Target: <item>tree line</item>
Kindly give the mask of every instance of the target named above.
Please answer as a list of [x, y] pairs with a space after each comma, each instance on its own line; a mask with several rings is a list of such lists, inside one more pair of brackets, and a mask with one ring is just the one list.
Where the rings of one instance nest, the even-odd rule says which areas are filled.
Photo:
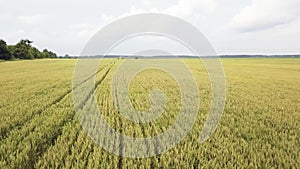
[[32, 46], [33, 41], [31, 41], [27, 39], [22, 39], [15, 45], [7, 45], [7, 44], [4, 40], [0, 39], [0, 60], [6, 60], [25, 59], [33, 59], [52, 58], [57, 58], [57, 55], [53, 52], [46, 49], [42, 50], [44, 51], [39, 51], [37, 48]]

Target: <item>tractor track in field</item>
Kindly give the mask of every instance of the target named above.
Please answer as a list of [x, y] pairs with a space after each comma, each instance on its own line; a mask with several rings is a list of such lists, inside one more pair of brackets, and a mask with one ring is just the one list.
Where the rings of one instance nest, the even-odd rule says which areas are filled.
[[[94, 90], [96, 90], [101, 83], [105, 80], [108, 74], [111, 70], [115, 64], [115, 62], [113, 62], [109, 67], [105, 73], [100, 80], [95, 83], [95, 87]], [[42, 154], [40, 156], [42, 157], [47, 150], [56, 143], [56, 141], [61, 134], [62, 134], [62, 130], [59, 131], [61, 132], [51, 139], [53, 140], [51, 145], [47, 146], [47, 148], [43, 151], [38, 153]], [[62, 126], [60, 126], [61, 128], [65, 125], [64, 124], [74, 120], [75, 118], [76, 113], [75, 112], [71, 119], [68, 119], [70, 120], [64, 122]], [[88, 96], [88, 98], [83, 101], [82, 105], [86, 104], [89, 98], [91, 98], [93, 92], [90, 92]], [[96, 73], [89, 77], [89, 79], [91, 78], [105, 68], [102, 68], [102, 69], [96, 72]], [[37, 157], [36, 160], [32, 162], [32, 166], [33, 168], [35, 164], [38, 160], [38, 158]], [[85, 81], [76, 86], [75, 87], [75, 88], [87, 81], [86, 79]], [[87, 165], [86, 163], [85, 165]]]
[[[95, 86], [92, 90], [88, 91], [88, 93], [86, 97], [84, 98], [83, 102], [79, 104], [80, 105], [75, 108], [77, 109], [82, 109], [85, 104], [85, 102], [86, 104], [88, 100], [92, 95], [93, 93], [96, 89], [104, 80], [107, 76], [109, 72], [110, 72], [112, 68], [115, 64], [115, 61], [107, 70], [104, 74], [100, 80], [95, 83]], [[82, 82], [81, 84], [83, 84]]]
[[[119, 149], [118, 164], [117, 163], [118, 168], [120, 168], [121, 169], [123, 165], [123, 142], [124, 138], [123, 140], [123, 134], [121, 134], [119, 138]], [[122, 131], [122, 126], [123, 126], [121, 121], [120, 125], [121, 123], [120, 129], [121, 127], [121, 133]]]
[[[16, 128], [19, 129], [36, 116], [40, 115], [40, 114], [48, 109], [54, 105], [62, 101], [68, 94], [72, 93], [73, 89], [78, 87], [79, 86], [83, 84], [89, 80], [100, 72], [109, 65], [104, 65], [106, 66], [100, 69], [92, 75], [90, 76], [86, 79], [80, 83], [76, 86], [71, 89], [70, 89], [66, 91], [56, 99], [54, 100], [50, 103], [44, 107], [38, 110], [34, 113], [32, 113], [29, 117], [18, 123], [11, 125], [6, 128], [1, 129], [1, 135], [0, 142], [6, 138], [7, 138], [10, 132]], [[109, 73], [107, 72], [106, 72], [105, 76]], [[113, 62], [113, 66], [115, 63], [116, 62]], [[108, 69], [110, 70], [112, 66]], [[104, 79], [102, 78], [100, 81], [101, 81]], [[96, 86], [99, 84], [95, 84]]]
[[[59, 125], [58, 123], [59, 128], [57, 132], [53, 137], [50, 138], [48, 138], [52, 140], [50, 144], [47, 144], [50, 146], [46, 146], [43, 150], [30, 154], [38, 154], [38, 157], [43, 156], [46, 151], [47, 153], [48, 148], [55, 144], [55, 143], [58, 138], [62, 133], [62, 129], [61, 129], [64, 125], [64, 124], [74, 120], [75, 114], [77, 113], [75, 113], [69, 118], [68, 118], [60, 123]], [[95, 87], [95, 89], [102, 83], [107, 76], [110, 71], [115, 64], [115, 62], [113, 62], [105, 73], [100, 80], [96, 82]], [[72, 89], [66, 92], [53, 102], [53, 104], [42, 110], [44, 110], [45, 111], [53, 105], [58, 103], [68, 96], [72, 91]], [[27, 162], [29, 162], [29, 166], [27, 167], [34, 167], [35, 164], [38, 160], [37, 156], [36, 158], [32, 158]], [[92, 95], [90, 95], [94, 92], [89, 92], [88, 98], [87, 98], [83, 101], [82, 105], [84, 105]], [[22, 141], [29, 136], [25, 136], [20, 138], [21, 141], [15, 147], [17, 148]], [[37, 126], [35, 126], [28, 132], [30, 133], [34, 132], [34, 131]], [[9, 153], [4, 156], [9, 157], [10, 153]], [[24, 125], [20, 128], [16, 129], [19, 130], [26, 124], [24, 122]], [[96, 72], [98, 73], [102, 70], [104, 69], [104, 68]], [[36, 117], [38, 114], [36, 114], [32, 117]], [[6, 140], [6, 138], [2, 140], [1, 141], [1, 142]], [[95, 75], [93, 75], [88, 78], [91, 78]], [[40, 114], [44, 111], [40, 111], [39, 113]], [[31, 122], [33, 118], [30, 120]], [[1, 162], [3, 160], [2, 158]], [[82, 84], [84, 83], [79, 83]], [[76, 87], [79, 85], [75, 86]]]
[[[35, 117], [41, 114], [48, 109], [54, 105], [62, 101], [67, 95], [71, 93], [73, 89], [69, 89], [56, 99], [50, 103], [50, 104], [43, 108], [37, 111], [30, 116], [23, 121], [25, 122], [17, 123], [14, 125], [9, 126], [9, 128], [3, 129], [3, 131], [1, 133], [0, 143], [7, 138], [10, 132], [15, 129], [18, 130], [22, 128], [25, 124], [30, 122]], [[94, 75], [95, 75], [101, 71], [108, 66], [106, 66], [97, 71]], [[97, 81], [99, 82], [95, 85], [98, 85], [104, 80], [103, 76], [100, 81], [102, 81], [101, 82]], [[84, 80], [86, 81], [80, 83], [79, 85], [80, 85], [87, 81], [88, 79]], [[106, 76], [108, 72], [106, 72], [105, 76]], [[92, 77], [94, 76], [90, 76], [89, 79]], [[112, 66], [111, 66], [109, 70], [110, 70]], [[78, 87], [78, 85], [74, 87]], [[115, 62], [112, 63], [115, 64]]]
[[[94, 90], [96, 90], [99, 85], [105, 80], [108, 74], [111, 70], [115, 64], [115, 62], [113, 62], [105, 73], [100, 80], [96, 82]], [[90, 98], [91, 98], [93, 91], [90, 91], [88, 96], [87, 97], [82, 103], [81, 105], [82, 105], [86, 104], [89, 99]], [[57, 135], [58, 136], [53, 139], [55, 140], [52, 145], [52, 146], [53, 146], [58, 138], [62, 133], [62, 130], [61, 133]], [[44, 150], [41, 154], [42, 157], [46, 151], [47, 153], [47, 149], [51, 147], [51, 145], [49, 146], [48, 146], [46, 150]], [[101, 71], [100, 69], [98, 72], [93, 75], [88, 78], [92, 78], [95, 75]], [[74, 114], [71, 120], [69, 121], [73, 121], [75, 116], [75, 114]], [[33, 165], [34, 167], [35, 163], [39, 160], [38, 159], [34, 161]], [[82, 84], [88, 80], [86, 80], [82, 83], [81, 83], [78, 85], [76, 87]], [[89, 154], [89, 157], [91, 153], [92, 155], [92, 153], [91, 151]], [[93, 145], [92, 147], [92, 151], [93, 151]], [[88, 163], [84, 164], [87, 165], [87, 164]]]

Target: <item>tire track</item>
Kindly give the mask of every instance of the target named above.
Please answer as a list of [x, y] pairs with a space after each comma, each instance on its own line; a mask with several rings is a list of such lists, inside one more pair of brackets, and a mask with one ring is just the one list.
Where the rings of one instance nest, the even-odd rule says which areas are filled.
[[69, 90], [63, 93], [63, 94], [53, 101], [48, 104], [44, 107], [40, 109], [35, 112], [30, 113], [30, 115], [21, 121], [15, 123], [1, 129], [1, 135], [0, 142], [8, 136], [9, 132], [15, 129], [16, 128], [20, 129], [23, 125], [35, 116], [40, 114], [44, 111], [48, 109], [51, 105], [55, 104], [63, 99], [70, 91]]
[[[119, 169], [121, 169], [123, 165], [123, 139], [124, 141], [123, 136], [123, 134], [120, 135], [119, 140], [119, 150], [118, 163], [117, 165]], [[120, 120], [120, 127], [121, 131], [120, 132], [122, 133], [123, 128], [121, 127], [123, 126], [121, 120], [122, 119], [118, 119]]]
[[[73, 120], [74, 120], [75, 114], [75, 110], [70, 117], [62, 121], [53, 127], [58, 128], [53, 136], [51, 135], [49, 139], [51, 140], [51, 143], [46, 144], [46, 147], [41, 149], [37, 147], [31, 147], [35, 149], [34, 150], [30, 150], [30, 154], [33, 155], [32, 158], [28, 159], [27, 160], [26, 166], [30, 168], [34, 166], [38, 159], [37, 157], [40, 157], [44, 155], [44, 153], [52, 146], [47, 146], [50, 145], [54, 145], [57, 139], [62, 133], [62, 129], [61, 129], [64, 125], [65, 124]], [[30, 140], [30, 136], [34, 133], [35, 133], [36, 127], [40, 125], [35, 125], [32, 129], [24, 135], [19, 138], [20, 141], [14, 145], [9, 146], [10, 151], [11, 150], [13, 149], [17, 150], [20, 145], [25, 139]], [[10, 157], [13, 152], [9, 153], [8, 151], [5, 155], [3, 151], [1, 156], [4, 156], [4, 159], [2, 157], [2, 162], [4, 160], [4, 164], [9, 165], [11, 164], [8, 164], [14, 160], [9, 160], [8, 157]], [[115, 62], [113, 62], [113, 63], [102, 77], [96, 84], [96, 88], [98, 87], [107, 76], [108, 73], [115, 64]], [[56, 100], [54, 104], [56, 104], [63, 100], [67, 97], [70, 97], [67, 95], [71, 94], [72, 90], [67, 90], [69, 91], [65, 93], [57, 99]], [[33, 122], [37, 121], [41, 124], [43, 122], [35, 118], [34, 118], [28, 123], [35, 123]], [[21, 153], [22, 153], [23, 150], [19, 150], [16, 152]], [[50, 118], [48, 117], [40, 117], [43, 118]], [[30, 132], [30, 135], [26, 134]], [[20, 130], [22, 129], [18, 129], [16, 130]], [[1, 145], [1, 149], [3, 148]], [[2, 144], [5, 145], [7, 144]]]
[[[26, 123], [30, 122], [34, 117], [40, 115], [40, 114], [48, 109], [54, 105], [60, 102], [69, 94], [74, 90], [72, 89], [74, 89], [83, 84], [89, 80], [97, 74], [101, 72], [102, 70], [108, 66], [108, 65], [103, 66], [105, 67], [100, 68], [97, 72], [90, 76], [82, 82], [73, 88], [66, 91], [56, 99], [51, 102], [47, 105], [39, 110], [33, 113], [27, 118], [26, 118], [22, 121], [18, 123], [12, 124], [14, 125], [9, 125], [9, 127], [7, 128], [3, 128], [0, 133], [1, 135], [0, 142], [2, 142], [2, 140], [6, 139], [10, 133], [10, 132], [16, 128], [18, 129], [22, 128], [25, 124]], [[114, 64], [115, 64], [114, 60], [113, 63]]]
[[[104, 81], [108, 74], [115, 64], [115, 62], [114, 61], [111, 65], [99, 81], [97, 81], [95, 85], [95, 89], [93, 90], [96, 90], [100, 84]], [[61, 132], [51, 139], [53, 140], [51, 145], [47, 146], [43, 151], [39, 152], [40, 153], [40, 157], [44, 156], [45, 152], [47, 152], [48, 149], [56, 143], [56, 141], [61, 134], [62, 134], [62, 130], [59, 131]], [[76, 113], [75, 111], [71, 119], [62, 123], [63, 125], [59, 127], [61, 128], [67, 123], [75, 120]], [[35, 166], [34, 165], [38, 162], [39, 157], [38, 159], [37, 157], [36, 159], [32, 161], [31, 166], [30, 168]], [[83, 104], [83, 105], [87, 103], [88, 99], [91, 98], [92, 95], [88, 95], [90, 96], [85, 100], [84, 100], [82, 104]], [[95, 75], [101, 71], [101, 70], [97, 71], [93, 76], [88, 77], [91, 78]], [[79, 86], [78, 84], [76, 87], [75, 85], [75, 88]], [[104, 69], [103, 67], [102, 71]], [[85, 83], [87, 81], [86, 79]], [[82, 84], [84, 83], [79, 83]], [[86, 163], [85, 165], [87, 165]], [[93, 148], [93, 145], [92, 146]]]
[[77, 109], [83, 109], [84, 106], [92, 95], [97, 88], [104, 80], [107, 76], [109, 72], [110, 72], [112, 68], [115, 64], [115, 62], [113, 62], [113, 63], [108, 69], [99, 81], [95, 83], [95, 87], [89, 91], [88, 92], [87, 96], [84, 98], [83, 102], [79, 104], [76, 108]]
[[35, 162], [34, 168], [61, 168], [64, 166], [63, 164], [67, 156], [70, 155], [72, 146], [76, 141], [78, 139], [79, 133], [81, 130], [81, 126], [74, 120], [70, 122], [63, 126], [62, 133], [58, 138], [54, 145], [50, 146], [49, 147], [47, 151], [40, 157], [36, 163]]
[[[96, 82], [94, 91], [95, 89], [96, 90], [105, 79], [115, 64], [115, 62], [113, 62], [106, 72], [104, 74], [100, 80]], [[39, 157], [42, 157], [46, 153], [48, 149], [56, 143], [56, 141], [61, 134], [62, 134], [62, 129], [61, 132], [59, 134], [52, 138], [53, 142], [53, 144], [52, 144], [42, 151]], [[81, 105], [85, 105], [91, 97], [93, 92], [93, 91], [89, 91], [89, 95], [87, 97], [81, 104]], [[38, 161], [39, 159], [40, 158], [35, 158], [35, 160], [31, 160], [29, 168], [34, 167]], [[79, 86], [85, 82], [86, 82], [95, 75], [101, 71], [101, 70], [98, 71], [87, 79], [80, 83], [79, 85], [75, 86], [75, 88]], [[71, 120], [64, 123], [63, 124], [76, 120], [74, 118], [76, 114], [77, 113], [74, 113]], [[62, 124], [61, 129], [63, 126]], [[87, 164], [88, 163], [84, 164], [87, 165]], [[93, 149], [93, 146], [92, 147]]]

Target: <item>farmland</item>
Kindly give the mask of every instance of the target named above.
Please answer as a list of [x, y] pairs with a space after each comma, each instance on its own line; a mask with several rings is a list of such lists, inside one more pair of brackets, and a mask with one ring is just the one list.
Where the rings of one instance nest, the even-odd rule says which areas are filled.
[[[214, 134], [204, 144], [198, 141], [200, 132], [208, 115], [212, 93], [208, 75], [200, 60], [194, 59], [183, 59], [193, 74], [199, 87], [200, 103], [199, 114], [191, 131], [178, 145], [166, 152], [156, 156], [145, 158], [135, 158], [121, 157], [110, 153], [96, 144], [92, 140], [82, 128], [75, 112], [72, 95], [72, 82], [73, 74], [76, 63], [76, 59], [49, 59], [26, 61], [0, 62], [0, 113], [1, 117], [0, 132], [0, 168], [150, 168], [190, 168], [194, 167], [205, 168], [273, 168], [300, 168], [300, 68], [300, 59], [285, 59], [281, 58], [271, 59], [254, 58], [240, 59], [221, 59], [226, 76], [226, 84], [227, 88], [225, 108], [220, 122]], [[101, 63], [96, 75], [95, 98], [104, 118], [116, 131], [132, 137], [151, 137], [165, 131], [169, 126], [173, 124], [180, 109], [180, 90], [173, 78], [165, 72], [155, 69], [148, 69], [141, 72], [133, 79], [130, 85], [129, 92], [133, 107], [138, 110], [145, 111], [150, 108], [149, 93], [154, 89], [159, 89], [164, 92], [167, 99], [164, 113], [152, 122], [146, 123], [135, 123], [125, 118], [115, 109], [111, 86], [115, 72], [123, 61], [122, 59], [105, 59]]]

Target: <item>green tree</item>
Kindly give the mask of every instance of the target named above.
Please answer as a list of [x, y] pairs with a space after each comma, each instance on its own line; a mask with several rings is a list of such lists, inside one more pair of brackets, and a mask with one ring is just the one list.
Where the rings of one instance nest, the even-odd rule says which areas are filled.
[[15, 46], [13, 45], [7, 45], [7, 48], [10, 53], [11, 53], [11, 54], [13, 58], [14, 49], [15, 51]]
[[50, 58], [57, 58], [57, 54], [51, 51], [49, 51], [50, 55]]
[[32, 47], [31, 45], [33, 42], [27, 39], [23, 40], [19, 40], [21, 41], [19, 42], [15, 45], [15, 48], [13, 54], [14, 57], [20, 59], [34, 59], [34, 56], [29, 52]]
[[57, 56], [54, 52], [50, 51], [49, 51], [46, 49], [44, 49], [43, 52], [43, 56], [46, 58], [56, 58]]
[[43, 53], [43, 57], [46, 58], [50, 58], [50, 55], [47, 49], [44, 49], [42, 53]]
[[30, 57], [31, 56], [33, 56], [33, 58], [38, 59], [43, 58], [43, 54], [36, 48], [35, 47], [31, 47], [29, 50]]
[[0, 54], [0, 59], [9, 60], [16, 58], [19, 59], [32, 59], [51, 58], [57, 58], [57, 55], [53, 52], [46, 49], [45, 48], [42, 52], [37, 49], [37, 48], [32, 46], [32, 44], [33, 42], [27, 39], [22, 39], [15, 45], [7, 45], [5, 41], [3, 40], [1, 40], [0, 45], [1, 45]]
[[5, 41], [1, 39], [0, 40], [0, 59], [6, 60], [10, 60], [13, 59], [13, 58], [7, 47], [7, 45]]

